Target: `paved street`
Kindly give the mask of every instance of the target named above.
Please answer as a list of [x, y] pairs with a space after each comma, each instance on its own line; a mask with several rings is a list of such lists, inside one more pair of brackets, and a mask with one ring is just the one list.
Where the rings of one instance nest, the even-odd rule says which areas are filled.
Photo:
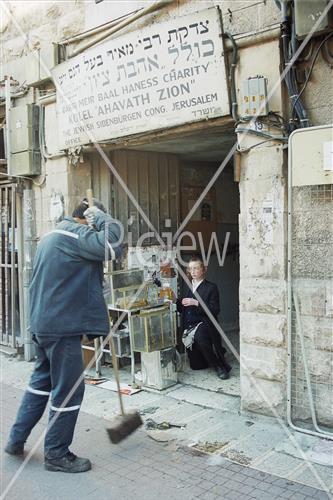
[[[187, 448], [179, 448], [174, 442], [164, 443], [157, 442], [147, 436], [143, 428], [119, 445], [112, 445], [108, 440], [105, 430], [109, 421], [81, 411], [72, 450], [77, 454], [90, 457], [94, 467], [90, 472], [76, 475], [60, 473], [46, 472], [43, 467], [43, 447], [41, 442], [32, 457], [20, 471], [23, 459], [5, 455], [1, 449], [1, 499], [13, 499], [22, 498], [26, 500], [53, 499], [71, 500], [75, 498], [94, 500], [105, 498], [157, 500], [168, 499], [188, 500], [193, 498], [208, 499], [220, 498], [231, 499], [275, 499], [292, 498], [293, 500], [330, 498], [325, 492], [237, 464], [221, 457], [213, 457], [205, 455], [195, 456]], [[6, 384], [1, 384], [2, 423], [1, 428], [1, 442], [4, 443], [23, 392]], [[27, 443], [25, 457], [37, 441], [45, 427], [46, 420], [44, 417]]]

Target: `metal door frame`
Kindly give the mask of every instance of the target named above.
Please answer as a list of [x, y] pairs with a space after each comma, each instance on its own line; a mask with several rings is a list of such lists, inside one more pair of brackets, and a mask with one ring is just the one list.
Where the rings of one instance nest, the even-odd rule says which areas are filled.
[[21, 248], [22, 241], [20, 237], [21, 229], [19, 208], [20, 206], [20, 200], [16, 183], [4, 182], [0, 182], [0, 207], [1, 229], [0, 266], [0, 343], [8, 347], [18, 348], [20, 335], [17, 335], [17, 331], [20, 332], [20, 310], [21, 302], [20, 298], [21, 292], [19, 271]]

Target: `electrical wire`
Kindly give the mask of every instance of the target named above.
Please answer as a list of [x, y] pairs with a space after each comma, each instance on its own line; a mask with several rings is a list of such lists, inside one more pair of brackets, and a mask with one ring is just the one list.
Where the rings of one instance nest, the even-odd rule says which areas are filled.
[[328, 46], [328, 43], [325, 43], [322, 47], [322, 55], [323, 57], [330, 66], [333, 66], [333, 55], [330, 50]]
[[0, 175], [3, 176], [11, 178], [23, 179], [31, 181], [35, 186], [40, 187], [44, 184], [46, 179], [46, 175], [44, 173], [44, 177], [41, 182], [37, 182], [34, 178], [21, 175], [16, 175], [5, 173], [0, 172]]
[[7, 177], [11, 177], [20, 179], [20, 178], [28, 180], [33, 180], [32, 178], [21, 175], [13, 175], [6, 173], [4, 173], [0, 172], [0, 175]]
[[[284, 134], [288, 134], [288, 124], [284, 119], [283, 121], [277, 120], [272, 119], [271, 117], [267, 115], [268, 116], [262, 116], [258, 117], [258, 122], [273, 128], [275, 128], [282, 132]], [[253, 116], [247, 116], [245, 117], [240, 117], [240, 118], [236, 124], [237, 125], [244, 123], [247, 123], [253, 120]]]
[[[295, 68], [291, 67], [284, 77], [287, 86], [289, 98], [292, 104], [294, 104], [298, 91], [295, 74]], [[282, 24], [282, 42], [283, 46], [284, 62], [286, 66], [290, 65], [290, 62], [292, 58], [292, 55], [290, 55], [290, 36], [289, 36], [287, 23]], [[309, 126], [309, 122], [306, 111], [302, 102], [299, 99], [294, 106], [298, 118], [303, 128]]]
[[247, 128], [241, 128], [237, 127], [235, 130], [236, 133], [248, 133], [256, 135], [267, 138], [271, 140], [276, 140], [282, 142], [287, 142], [288, 140], [288, 138], [283, 136], [275, 136], [268, 133], [251, 129]]
[[[289, 123], [280, 115], [276, 112], [270, 110], [267, 115], [258, 117], [259, 122], [271, 127], [278, 129], [283, 135], [287, 137], [290, 131]], [[253, 116], [241, 116], [236, 124], [237, 125], [244, 123], [247, 123], [253, 120]]]
[[[298, 88], [296, 74], [295, 61], [292, 63], [295, 52], [296, 54], [297, 40], [295, 30], [293, 8], [293, 4], [288, 0], [276, 0], [275, 2], [281, 12], [281, 34], [284, 64], [289, 69], [284, 77], [285, 82], [287, 87], [288, 95], [301, 127], [304, 128], [310, 126], [310, 124], [307, 112], [301, 100], [296, 98], [298, 94]], [[288, 127], [288, 134], [294, 128], [291, 122]]]
[[327, 40], [333, 36], [333, 32], [332, 32], [327, 36], [326, 36], [319, 45], [312, 60], [308, 74], [301, 90], [297, 96], [296, 100], [294, 102], [291, 115], [294, 116], [294, 113], [296, 105], [304, 91], [308, 83], [312, 73], [314, 65], [319, 54], [320, 50]]
[[[313, 52], [313, 50], [314, 44], [312, 39], [310, 39], [307, 44], [306, 46], [298, 58], [298, 62], [309, 62], [311, 59]], [[302, 54], [307, 47], [307, 51], [305, 55]]]
[[240, 153], [244, 153], [249, 151], [254, 148], [258, 146], [274, 140], [273, 138], [269, 138], [269, 139], [264, 140], [248, 147], [246, 148], [242, 148], [237, 145], [236, 151], [238, 151]]
[[258, 5], [265, 5], [266, 1], [267, 0], [261, 0], [263, 1], [253, 3], [249, 5], [244, 6], [238, 9], [230, 10], [230, 12], [228, 8], [227, 12], [222, 13], [222, 17], [230, 17], [233, 13], [240, 12]]

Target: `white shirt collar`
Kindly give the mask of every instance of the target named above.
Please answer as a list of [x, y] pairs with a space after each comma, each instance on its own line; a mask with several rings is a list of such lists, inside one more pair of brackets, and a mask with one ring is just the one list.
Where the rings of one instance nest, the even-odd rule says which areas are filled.
[[203, 279], [202, 279], [199, 281], [192, 280], [192, 289], [193, 293], [197, 290], [198, 286], [205, 280]]

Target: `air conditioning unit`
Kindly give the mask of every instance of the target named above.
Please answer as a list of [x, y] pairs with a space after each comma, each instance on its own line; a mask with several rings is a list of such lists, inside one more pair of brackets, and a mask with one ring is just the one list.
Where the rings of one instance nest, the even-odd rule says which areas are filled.
[[39, 146], [39, 106], [32, 104], [27, 104], [10, 109], [9, 121], [10, 127], [10, 168], [9, 175], [39, 175], [41, 172], [41, 158]]

